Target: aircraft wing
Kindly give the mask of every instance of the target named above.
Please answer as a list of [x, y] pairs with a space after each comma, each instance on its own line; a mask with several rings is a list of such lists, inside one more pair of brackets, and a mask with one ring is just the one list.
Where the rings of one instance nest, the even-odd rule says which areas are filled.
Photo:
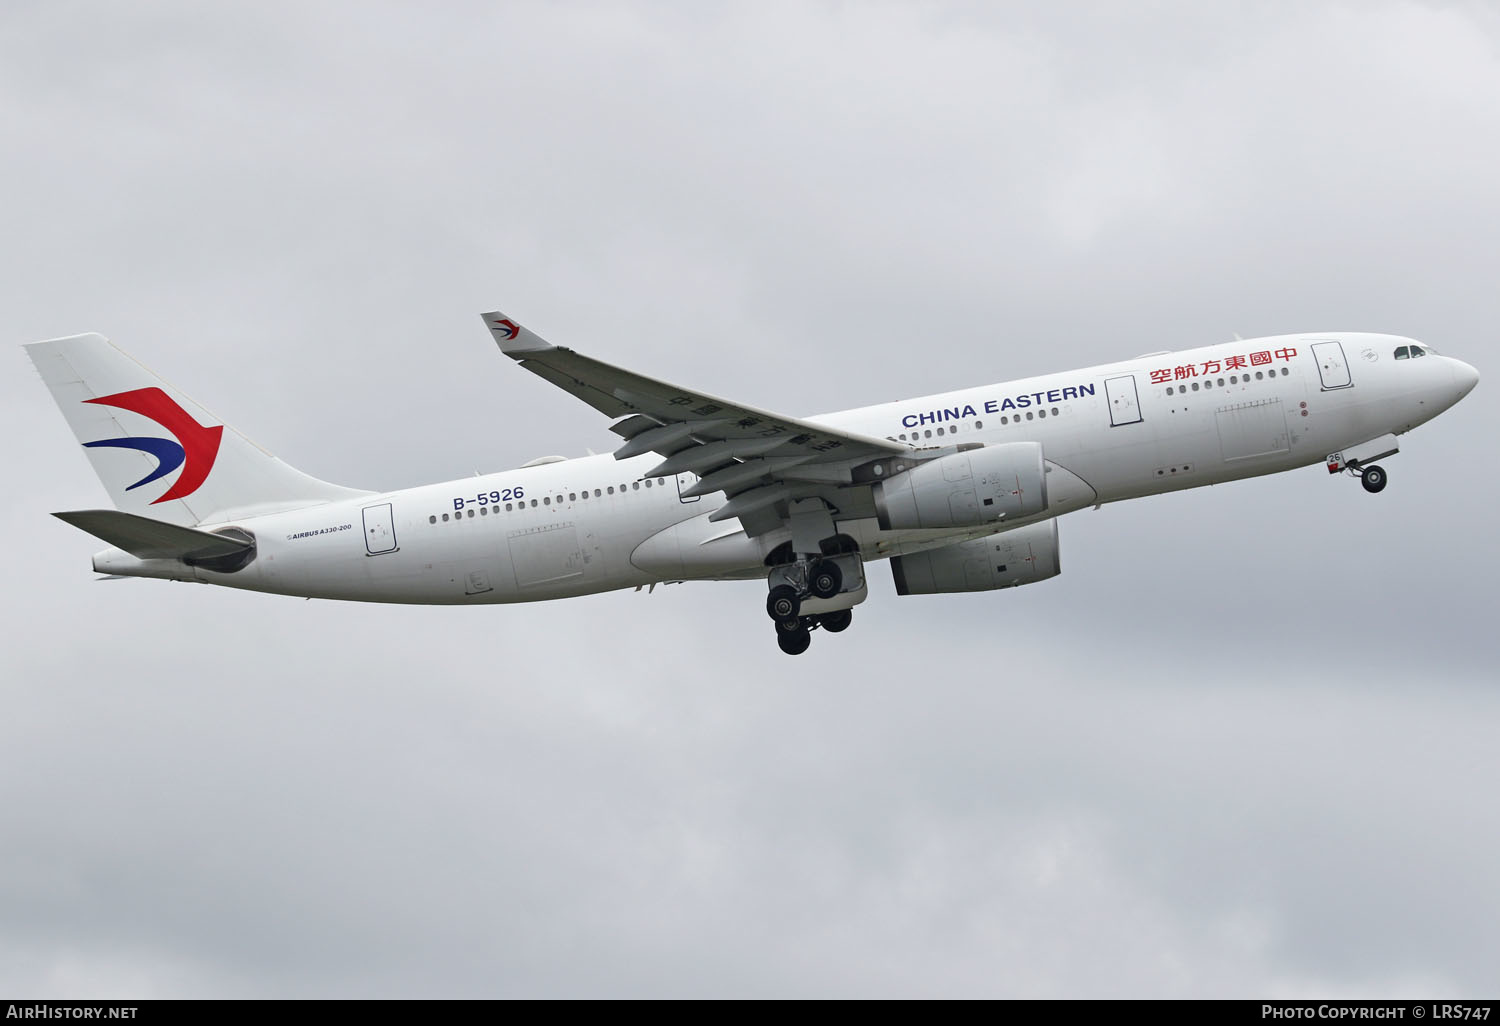
[[692, 472], [702, 479], [683, 492], [684, 497], [724, 491], [729, 501], [709, 518], [714, 521], [739, 517], [748, 534], [760, 535], [786, 523], [782, 503], [822, 495], [839, 511], [854, 513], [847, 506], [868, 506], [871, 476], [857, 473], [865, 465], [912, 453], [912, 447], [886, 439], [859, 435], [726, 400], [628, 371], [549, 343], [498, 311], [481, 315], [503, 352], [526, 368], [618, 421], [610, 428], [626, 441], [613, 453], [620, 460], [654, 451], [664, 460], [641, 476], [652, 477]]

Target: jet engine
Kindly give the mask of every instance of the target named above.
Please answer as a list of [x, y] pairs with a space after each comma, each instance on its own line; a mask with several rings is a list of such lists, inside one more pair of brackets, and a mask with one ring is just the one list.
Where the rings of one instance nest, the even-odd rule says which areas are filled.
[[1032, 583], [1056, 576], [1060, 573], [1058, 531], [1056, 518], [1006, 532], [891, 559], [892, 571], [898, 595], [910, 595], [986, 591]]
[[1043, 512], [1047, 505], [1045, 466], [1041, 444], [1034, 442], [1017, 442], [971, 449], [926, 462], [875, 486], [873, 492], [879, 526], [885, 530], [969, 527], [995, 523], [1003, 518], [1016, 519]]

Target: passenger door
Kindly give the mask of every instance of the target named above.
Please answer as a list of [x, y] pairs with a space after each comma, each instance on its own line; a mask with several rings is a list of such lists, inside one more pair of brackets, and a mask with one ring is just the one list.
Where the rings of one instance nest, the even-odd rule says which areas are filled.
[[1325, 391], [1353, 386], [1348, 361], [1346, 359], [1340, 341], [1324, 341], [1311, 343], [1311, 349], [1318, 366], [1322, 387]]
[[1105, 385], [1112, 427], [1129, 425], [1141, 422], [1142, 418], [1139, 405], [1136, 383], [1133, 375], [1125, 375], [1107, 379]]
[[394, 530], [392, 504], [386, 503], [365, 508], [363, 512], [363, 525], [367, 555], [372, 556], [397, 551], [397, 542]]

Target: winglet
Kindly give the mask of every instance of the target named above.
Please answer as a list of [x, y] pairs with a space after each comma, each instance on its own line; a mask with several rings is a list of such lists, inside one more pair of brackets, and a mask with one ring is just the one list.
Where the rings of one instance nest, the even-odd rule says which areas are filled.
[[554, 348], [542, 338], [499, 311], [492, 311], [481, 315], [503, 353], [517, 359], [523, 359], [525, 354], [548, 350]]

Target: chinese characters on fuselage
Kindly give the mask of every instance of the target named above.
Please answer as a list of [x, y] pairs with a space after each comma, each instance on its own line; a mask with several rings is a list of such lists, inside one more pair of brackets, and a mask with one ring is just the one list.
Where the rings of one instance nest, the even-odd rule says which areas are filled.
[[1202, 376], [1210, 376], [1237, 370], [1270, 365], [1276, 360], [1289, 361], [1297, 355], [1297, 349], [1288, 347], [1276, 350], [1274, 354], [1270, 351], [1258, 351], [1250, 353], [1248, 357], [1242, 355], [1230, 356], [1220, 360], [1209, 360], [1149, 371], [1152, 384], [1167, 384], [1175, 381], [1186, 380]]

